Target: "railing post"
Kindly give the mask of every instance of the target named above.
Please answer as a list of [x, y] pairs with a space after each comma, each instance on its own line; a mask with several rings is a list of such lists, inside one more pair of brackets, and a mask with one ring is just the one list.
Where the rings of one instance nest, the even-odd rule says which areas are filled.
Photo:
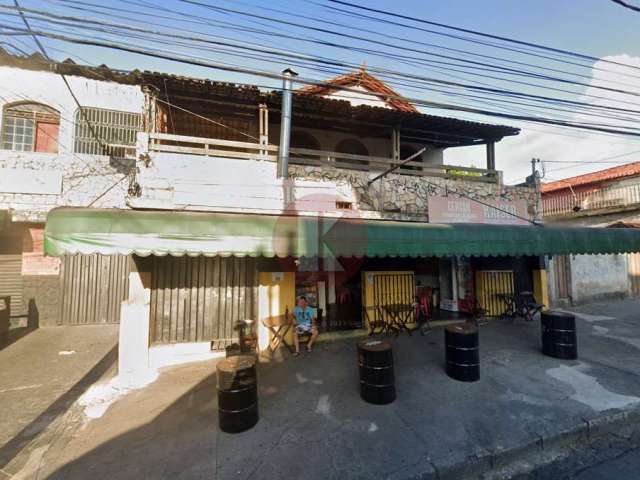
[[[269, 143], [269, 115], [268, 108], [266, 104], [259, 104], [259, 142], [261, 146], [267, 146]], [[265, 149], [261, 149], [259, 153], [261, 157], [265, 157], [268, 155], [268, 151]]]

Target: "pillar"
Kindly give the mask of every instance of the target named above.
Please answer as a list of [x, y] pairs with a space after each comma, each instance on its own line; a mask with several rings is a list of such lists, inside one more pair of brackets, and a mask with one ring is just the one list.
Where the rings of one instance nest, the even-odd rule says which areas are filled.
[[487, 159], [486, 166], [487, 170], [495, 170], [495, 144], [494, 142], [490, 142], [486, 144], [486, 161]]
[[128, 300], [122, 301], [119, 334], [118, 376], [134, 383], [138, 381], [144, 381], [150, 375], [149, 360], [150, 293], [151, 274], [149, 266], [149, 260], [138, 257], [130, 256], [129, 293]]
[[[263, 351], [268, 347], [270, 331], [261, 323], [263, 319], [269, 316], [282, 315], [288, 309], [289, 313], [292, 313], [295, 303], [295, 272], [259, 272], [259, 292], [258, 315], [259, 319], [257, 327], [259, 351]], [[291, 330], [286, 338], [289, 343], [293, 340]]]
[[547, 269], [533, 271], [534, 295], [536, 301], [545, 305], [546, 310], [550, 304], [549, 289]]
[[534, 292], [534, 297], [536, 301], [545, 305], [545, 309], [548, 309], [550, 306], [549, 285], [547, 267], [548, 263], [544, 257], [540, 257], [536, 267], [532, 271]]

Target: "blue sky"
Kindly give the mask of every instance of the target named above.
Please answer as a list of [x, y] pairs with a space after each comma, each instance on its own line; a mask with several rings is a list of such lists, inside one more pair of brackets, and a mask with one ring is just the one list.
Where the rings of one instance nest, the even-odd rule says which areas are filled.
[[[603, 102], [607, 94], [595, 86], [610, 85], [640, 92], [640, 70], [618, 72], [610, 65], [600, 62], [598, 71], [591, 71], [592, 61], [572, 59], [585, 64], [585, 68], [423, 32], [352, 17], [330, 9], [327, 0], [272, 0], [268, 2], [253, 0], [195, 0], [202, 3], [338, 31], [386, 43], [382, 45], [320, 32], [189, 4], [178, 0], [87, 1], [67, 4], [58, 0], [20, 0], [23, 6], [48, 12], [191, 35], [190, 31], [203, 37], [232, 39], [240, 43], [251, 42], [257, 47], [294, 50], [299, 54], [325, 57], [356, 65], [366, 61], [370, 68], [482, 86], [510, 89], [529, 94], [543, 94], [592, 103]], [[607, 0], [540, 0], [534, 1], [498, 0], [400, 1], [374, 0], [361, 3], [367, 6], [559, 48], [586, 53], [598, 58], [619, 56], [618, 61], [640, 65], [640, 15]], [[505, 170], [507, 179], [517, 180], [526, 169], [530, 156], [547, 156], [549, 161], [570, 158], [587, 162], [640, 149], [640, 140], [582, 133], [447, 110], [424, 108], [424, 112], [491, 123], [514, 124], [525, 129], [520, 137], [502, 142], [498, 147], [498, 166]], [[96, 65], [104, 63], [113, 68], [163, 71], [221, 80], [277, 86], [278, 81], [191, 66], [100, 48], [75, 45], [47, 38], [44, 42], [52, 56], [60, 60], [70, 56], [77, 61]], [[290, 65], [289, 61], [260, 58], [249, 59], [210, 50], [201, 45], [182, 47], [169, 39], [138, 39], [87, 30], [85, 23], [74, 27], [53, 24], [31, 17], [33, 28], [76, 36], [98, 36], [103, 39], [202, 58], [206, 60], [277, 72]], [[494, 99], [473, 99], [442, 87], [409, 86], [396, 77], [396, 89], [408, 97], [515, 113], [528, 113], [574, 119], [570, 113], [550, 113], [541, 108], [498, 104]], [[519, 66], [515, 69], [535, 71], [539, 68], [555, 68], [567, 73], [552, 73], [564, 77], [579, 73], [585, 86], [561, 84], [509, 75], [499, 75], [482, 69], [485, 63], [513, 67], [512, 61], [530, 63], [531, 67]], [[480, 166], [484, 160], [482, 152], [470, 149], [448, 150], [447, 162]], [[479, 61], [482, 65], [450, 66], [432, 62], [452, 62], [439, 54]], [[36, 48], [29, 37], [5, 37], [17, 47], [28, 51]], [[306, 79], [323, 79], [331, 76], [332, 72], [297, 68]], [[565, 169], [561, 175], [602, 168], [607, 165], [575, 164], [575, 168]], [[266, 30], [271, 34], [238, 31], [223, 22], [231, 22], [243, 28]], [[313, 40], [369, 50], [365, 52], [314, 43]], [[19, 18], [2, 16], [0, 22], [20, 27]], [[610, 98], [617, 106], [626, 105], [633, 97]], [[431, 30], [478, 38], [425, 25], [414, 24]], [[149, 17], [153, 13], [170, 16], [171, 20]], [[470, 54], [453, 53], [446, 48], [465, 50]], [[494, 61], [479, 55], [491, 55], [504, 60]], [[297, 39], [277, 37], [273, 34], [291, 35]], [[290, 14], [307, 15], [307, 19], [295, 18]], [[148, 13], [134, 15], [126, 9]], [[416, 65], [415, 56], [422, 57], [421, 64]], [[621, 161], [632, 161], [634, 157], [621, 157]], [[552, 91], [551, 87], [560, 88], [565, 92]], [[345, 25], [329, 25], [327, 21]]]

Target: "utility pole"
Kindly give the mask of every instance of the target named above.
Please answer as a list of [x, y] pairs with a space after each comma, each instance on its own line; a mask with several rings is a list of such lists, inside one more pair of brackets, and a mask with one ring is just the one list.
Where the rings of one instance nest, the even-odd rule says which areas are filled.
[[540, 163], [540, 159], [532, 158], [531, 163], [532, 173], [530, 179], [535, 192], [535, 202], [533, 220], [536, 223], [542, 223], [542, 213], [540, 179], [540, 175], [536, 168], [536, 164]]

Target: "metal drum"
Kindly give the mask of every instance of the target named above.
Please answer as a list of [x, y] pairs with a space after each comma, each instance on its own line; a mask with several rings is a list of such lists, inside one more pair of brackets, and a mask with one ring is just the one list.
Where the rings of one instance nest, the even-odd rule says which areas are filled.
[[393, 361], [392, 345], [388, 340], [368, 339], [363, 339], [358, 344], [358, 360], [360, 379], [360, 394], [362, 399], [370, 403], [377, 404], [388, 404], [394, 401], [396, 397]]
[[219, 424], [222, 431], [230, 433], [238, 433], [252, 428], [258, 421], [257, 381], [256, 368], [256, 360], [254, 356], [248, 356], [238, 355], [220, 361], [217, 366]]
[[541, 313], [541, 326], [542, 352], [548, 356], [561, 359], [576, 359], [578, 355], [577, 348], [577, 340], [575, 320], [575, 316], [568, 313], [556, 311], [546, 311]]
[[465, 323], [461, 324], [451, 325], [445, 328], [445, 339], [446, 371], [447, 375], [452, 378], [460, 381], [471, 382], [479, 380], [480, 376], [479, 339], [478, 329], [474, 324]]

